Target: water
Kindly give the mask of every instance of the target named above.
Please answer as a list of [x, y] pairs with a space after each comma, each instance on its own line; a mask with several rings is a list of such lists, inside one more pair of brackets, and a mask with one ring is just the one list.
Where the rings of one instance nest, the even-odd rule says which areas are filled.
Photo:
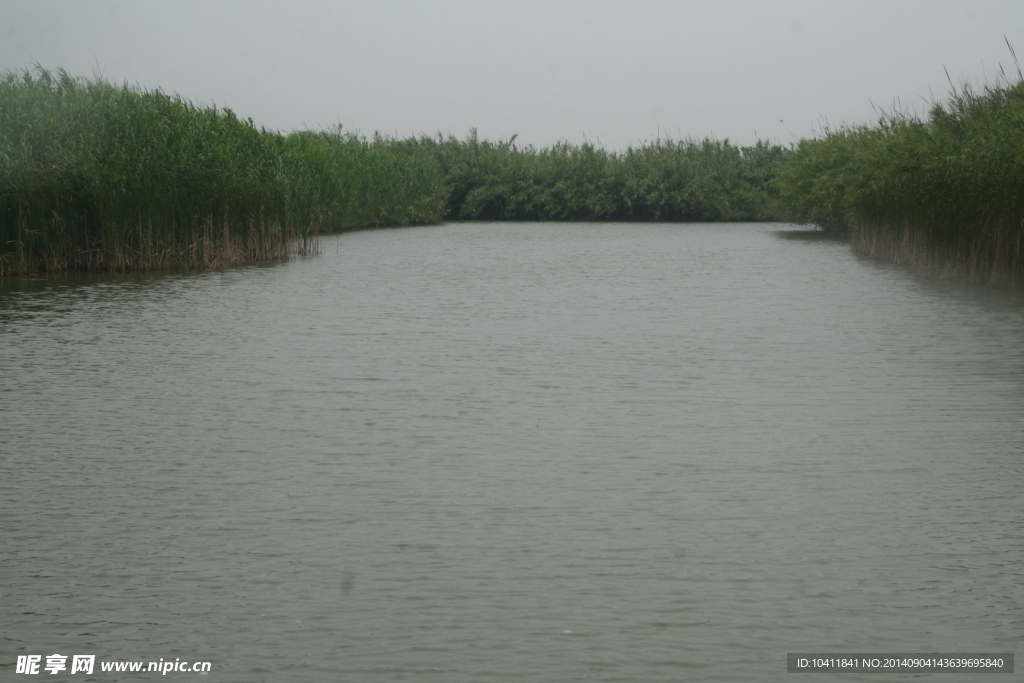
[[[783, 680], [788, 651], [1013, 651], [1024, 633], [1024, 295], [926, 280], [853, 256], [841, 242], [785, 238], [779, 225], [454, 224], [435, 227], [350, 233], [324, 239], [322, 255], [281, 264], [193, 275], [67, 277], [4, 284], [0, 290], [0, 624], [4, 636], [0, 664], [10, 674], [17, 654], [95, 654], [98, 660], [208, 660], [218, 681], [578, 681]], [[104, 673], [95, 680], [152, 680], [152, 676]]]

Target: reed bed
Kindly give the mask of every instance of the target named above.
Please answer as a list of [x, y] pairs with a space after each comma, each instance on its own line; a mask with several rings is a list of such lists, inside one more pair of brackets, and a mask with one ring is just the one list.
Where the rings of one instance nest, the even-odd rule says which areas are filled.
[[37, 68], [0, 73], [0, 277], [67, 270], [131, 271], [176, 268], [199, 269], [254, 262], [314, 251], [323, 231], [369, 226], [429, 223], [445, 218], [479, 220], [574, 220], [717, 221], [770, 219], [775, 177], [788, 150], [768, 143], [742, 148], [725, 141], [659, 140], [616, 153], [590, 145], [557, 144], [545, 149], [479, 140], [474, 130], [465, 140], [440, 136], [400, 140], [376, 136], [370, 140], [335, 129], [284, 134], [260, 128], [229, 109], [193, 104], [180, 96]]
[[977, 89], [967, 86], [954, 90], [946, 102], [933, 104], [926, 119], [901, 111], [883, 113], [876, 125], [826, 130], [821, 138], [801, 141], [779, 174], [778, 213], [792, 220], [816, 223], [825, 230], [849, 234], [854, 252], [910, 266], [921, 273], [977, 283], [1011, 287], [1024, 286], [1024, 79], [1015, 78]]
[[0, 75], [0, 277], [66, 270], [146, 270], [172, 268], [200, 269], [280, 258], [317, 249], [317, 236], [324, 230], [361, 226], [433, 222], [442, 216], [445, 192], [439, 168], [435, 161], [399, 152], [387, 139], [366, 140], [337, 130], [286, 135], [261, 128], [225, 108], [195, 105], [177, 95], [35, 68]]
[[0, 74], [0, 277], [66, 270], [200, 269], [275, 259], [316, 250], [322, 232], [356, 227], [426, 223], [448, 219], [562, 221], [748, 221], [780, 219], [814, 223], [828, 232], [848, 235], [856, 252], [908, 265], [929, 274], [1003, 286], [1024, 284], [1024, 78], [953, 91], [947, 102], [933, 105], [925, 120], [903, 111], [884, 113], [874, 126], [846, 126], [788, 148], [765, 142], [743, 148], [724, 140], [655, 140], [615, 153], [590, 144], [561, 143], [545, 148], [479, 140], [474, 129], [468, 137], [365, 138], [336, 129], [285, 134], [260, 128], [226, 108], [196, 105], [176, 95], [38, 68]]
[[589, 144], [575, 145], [564, 142], [542, 149], [516, 145], [514, 140], [492, 142], [479, 139], [473, 130], [465, 140], [448, 137], [410, 139], [394, 143], [413, 153], [435, 159], [442, 169], [449, 189], [445, 215], [452, 219], [477, 220], [582, 221], [745, 221], [770, 219], [775, 194], [774, 177], [789, 150], [763, 141], [752, 147], [738, 147], [722, 140], [656, 140], [616, 153]]

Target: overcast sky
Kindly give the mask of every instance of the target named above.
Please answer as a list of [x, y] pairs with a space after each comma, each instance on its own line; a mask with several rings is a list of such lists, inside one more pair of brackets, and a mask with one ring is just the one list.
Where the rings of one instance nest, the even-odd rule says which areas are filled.
[[517, 133], [521, 142], [544, 146], [559, 140], [598, 142], [614, 150], [668, 133], [673, 137], [726, 137], [745, 145], [760, 137], [788, 144], [829, 124], [873, 121], [872, 103], [888, 108], [897, 100], [922, 109], [925, 100], [948, 93], [947, 69], [954, 82], [991, 80], [999, 64], [1016, 73], [1004, 36], [1024, 55], [1024, 1], [943, 0], [699, 2], [559, 0], [372, 2], [126, 1], [122, 2], [5, 0], [0, 1], [0, 68], [13, 69], [39, 64], [175, 92], [195, 101], [225, 105], [267, 127], [285, 130], [341, 125], [369, 134], [376, 130], [393, 135], [452, 133], [462, 138], [472, 126], [485, 138], [503, 139]]

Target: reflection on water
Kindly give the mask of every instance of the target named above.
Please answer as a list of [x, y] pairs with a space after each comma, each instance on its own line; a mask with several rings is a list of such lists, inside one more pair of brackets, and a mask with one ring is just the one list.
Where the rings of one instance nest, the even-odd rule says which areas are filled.
[[849, 238], [843, 235], [822, 230], [801, 228], [802, 229], [795, 229], [779, 230], [775, 231], [775, 235], [782, 239], [794, 240], [808, 242], [826, 241], [831, 242], [848, 242]]
[[20, 654], [81, 653], [108, 659], [209, 659], [219, 681], [575, 681], [782, 680], [787, 651], [1012, 651], [1021, 638], [1024, 495], [1024, 295], [915, 278], [899, 269], [852, 256], [841, 241], [781, 239], [782, 225], [457, 225], [351, 233], [324, 239], [322, 256], [269, 266], [193, 275], [84, 276], [0, 284], [0, 512], [5, 558], [1, 566], [5, 668]]

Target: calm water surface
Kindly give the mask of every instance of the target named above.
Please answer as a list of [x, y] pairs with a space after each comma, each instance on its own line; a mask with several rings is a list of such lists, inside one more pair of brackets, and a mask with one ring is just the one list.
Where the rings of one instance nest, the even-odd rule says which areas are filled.
[[[0, 664], [8, 675], [18, 654], [95, 654], [100, 659], [209, 659], [217, 681], [684, 681], [784, 680], [787, 651], [1021, 651], [1024, 617], [1024, 295], [925, 280], [854, 256], [839, 242], [784, 238], [781, 225], [454, 224], [435, 227], [350, 233], [325, 239], [321, 256], [268, 266], [194, 275], [70, 278], [8, 283], [0, 287]], [[96, 681], [134, 680], [126, 674], [96, 674]]]

